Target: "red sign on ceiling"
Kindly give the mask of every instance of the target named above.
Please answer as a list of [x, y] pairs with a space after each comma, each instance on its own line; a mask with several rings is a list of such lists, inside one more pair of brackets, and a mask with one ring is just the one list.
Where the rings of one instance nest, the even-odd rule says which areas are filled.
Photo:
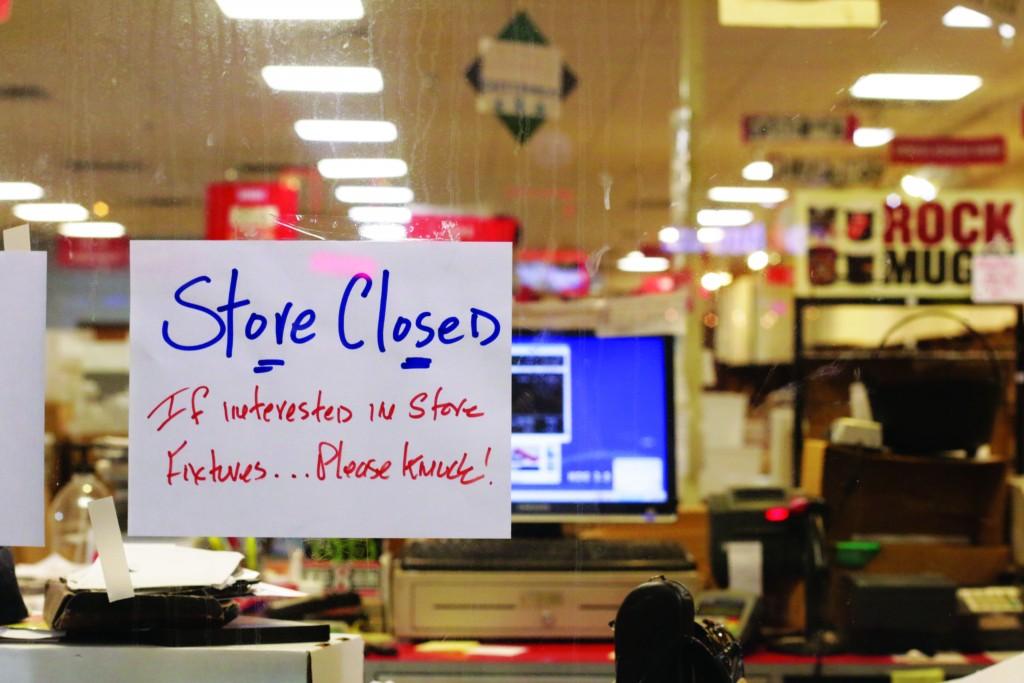
[[487, 242], [516, 242], [519, 236], [520, 224], [515, 218], [508, 216], [488, 216], [441, 214], [414, 214], [407, 228], [407, 237], [415, 239], [424, 239]]
[[13, 2], [13, 0], [0, 0], [0, 23], [4, 23], [10, 19]]
[[280, 183], [250, 182], [221, 182], [211, 184], [207, 187], [206, 204], [206, 238], [215, 240], [238, 239], [249, 239], [286, 240], [296, 238], [296, 231], [288, 227], [296, 222], [298, 195], [296, 190]]
[[949, 165], [984, 164], [1000, 164], [1006, 161], [1006, 144], [1004, 136], [987, 136], [989, 137], [966, 138], [939, 137], [931, 138], [909, 137], [896, 137], [890, 143], [890, 161], [896, 163]]
[[129, 239], [125, 237], [109, 239], [68, 237], [58, 234], [56, 242], [56, 255], [58, 266], [75, 269], [94, 269], [109, 270], [126, 268], [129, 263]]

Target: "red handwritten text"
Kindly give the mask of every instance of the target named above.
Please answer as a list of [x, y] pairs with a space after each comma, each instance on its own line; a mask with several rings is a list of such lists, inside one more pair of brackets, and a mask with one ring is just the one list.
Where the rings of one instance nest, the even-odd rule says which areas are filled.
[[[475, 466], [467, 463], [469, 453], [463, 452], [461, 458], [446, 461], [433, 458], [427, 458], [421, 453], [410, 456], [410, 443], [405, 440], [403, 451], [402, 476], [414, 480], [425, 478], [433, 478], [453, 481], [457, 481], [463, 485], [471, 485], [483, 479], [485, 475], [481, 474], [474, 476], [476, 472]], [[489, 461], [490, 448], [486, 457]]]
[[418, 420], [424, 418], [429, 412], [433, 421], [446, 417], [464, 417], [469, 419], [482, 417], [486, 414], [475, 404], [470, 404], [468, 398], [462, 398], [457, 402], [442, 399], [443, 387], [439, 387], [434, 391], [430, 404], [426, 403], [432, 397], [426, 392], [421, 392], [410, 398], [408, 415], [410, 419]]
[[180, 477], [183, 482], [190, 482], [197, 486], [207, 482], [217, 484], [233, 482], [248, 483], [262, 480], [267, 477], [267, 471], [258, 459], [255, 463], [244, 464], [236, 460], [234, 464], [226, 465], [218, 462], [215, 449], [210, 448], [210, 459], [208, 464], [198, 464], [191, 462], [185, 462], [175, 469], [175, 457], [179, 455], [188, 442], [184, 441], [176, 450], [167, 452], [167, 468], [166, 479], [169, 486], [174, 485], [176, 479]]
[[328, 467], [333, 466], [333, 475], [335, 479], [345, 479], [349, 478], [374, 480], [390, 478], [389, 471], [393, 462], [389, 461], [378, 462], [375, 458], [364, 459], [352, 458], [343, 460], [344, 442], [339, 440], [336, 445], [328, 442], [320, 442], [318, 449], [316, 471], [317, 478], [323, 482], [329, 475]]
[[314, 421], [318, 423], [334, 423], [343, 424], [349, 422], [353, 416], [353, 412], [344, 404], [325, 403], [322, 390], [317, 389], [315, 401], [294, 401], [286, 399], [275, 402], [264, 401], [260, 396], [260, 385], [254, 385], [252, 402], [241, 404], [234, 404], [223, 400], [222, 405], [225, 422], [253, 420], [264, 422], [284, 422], [288, 423]]

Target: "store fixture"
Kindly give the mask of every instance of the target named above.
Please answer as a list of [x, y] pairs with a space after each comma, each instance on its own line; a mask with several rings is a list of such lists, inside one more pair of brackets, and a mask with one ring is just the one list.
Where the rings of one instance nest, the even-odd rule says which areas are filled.
[[[829, 299], [798, 297], [794, 300], [794, 384], [793, 484], [799, 487], [802, 468], [804, 438], [803, 425], [807, 404], [808, 357], [804, 348], [804, 319], [805, 309], [849, 305], [879, 306], [889, 305], [906, 306], [1008, 306], [1012, 304], [981, 304], [962, 299], [924, 298], [917, 299], [901, 298], [833, 298]], [[1013, 384], [1015, 388], [1014, 401], [1014, 435], [1015, 447], [1014, 460], [1016, 473], [1024, 473], [1024, 381], [1024, 355], [1020, 352], [1024, 341], [1024, 306], [1013, 305], [1016, 312]]]

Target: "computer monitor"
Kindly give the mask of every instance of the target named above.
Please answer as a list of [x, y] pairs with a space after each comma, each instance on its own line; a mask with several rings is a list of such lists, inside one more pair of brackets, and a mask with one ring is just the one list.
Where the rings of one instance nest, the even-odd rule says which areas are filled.
[[673, 366], [672, 337], [600, 337], [588, 332], [546, 331], [514, 331], [512, 341], [512, 497], [514, 522], [643, 521], [670, 521], [676, 514]]

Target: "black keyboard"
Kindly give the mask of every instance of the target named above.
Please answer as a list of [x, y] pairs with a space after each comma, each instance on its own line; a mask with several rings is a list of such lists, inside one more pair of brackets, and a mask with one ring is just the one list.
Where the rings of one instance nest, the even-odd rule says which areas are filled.
[[694, 570], [694, 560], [680, 544], [669, 541], [632, 540], [522, 539], [500, 540], [456, 540], [425, 540], [409, 542], [404, 546], [401, 557], [401, 567], [412, 570], [555, 571], [642, 570], [655, 572]]

